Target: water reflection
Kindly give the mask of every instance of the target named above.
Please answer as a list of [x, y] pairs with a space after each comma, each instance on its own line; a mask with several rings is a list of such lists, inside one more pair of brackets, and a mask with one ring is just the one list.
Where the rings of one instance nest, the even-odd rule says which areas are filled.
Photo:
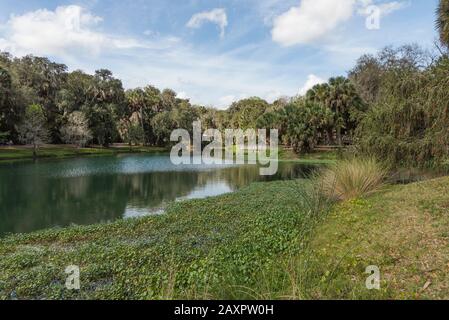
[[73, 159], [60, 161], [48, 161], [5, 164], [0, 165], [0, 235], [7, 233], [23, 233], [58, 226], [67, 226], [72, 224], [85, 225], [114, 220], [122, 218], [161, 213], [167, 203], [178, 200], [208, 197], [234, 191], [255, 181], [298, 178], [305, 176], [315, 168], [291, 163], [280, 163], [278, 175], [271, 177], [261, 177], [257, 166], [184, 166], [176, 167], [172, 165], [168, 156], [129, 155], [127, 156]]

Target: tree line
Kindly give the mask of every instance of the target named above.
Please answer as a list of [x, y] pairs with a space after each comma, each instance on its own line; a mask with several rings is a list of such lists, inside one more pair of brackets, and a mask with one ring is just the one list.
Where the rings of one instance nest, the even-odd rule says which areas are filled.
[[98, 70], [92, 76], [79, 70], [68, 73], [66, 65], [55, 63], [44, 57], [26, 56], [18, 59], [5, 52], [0, 52], [0, 142], [24, 143], [37, 145], [44, 142], [76, 144], [80, 146], [95, 144], [106, 146], [116, 142], [167, 147], [172, 130], [179, 128], [191, 130], [194, 120], [200, 120], [204, 128], [233, 129], [265, 128], [278, 130], [281, 141], [299, 153], [310, 152], [318, 145], [353, 145], [356, 152], [373, 155], [395, 163], [426, 165], [447, 160], [449, 149], [449, 0], [441, 0], [437, 9], [436, 27], [440, 35], [440, 43], [436, 45], [438, 53], [430, 53], [415, 45], [405, 45], [398, 48], [387, 47], [375, 55], [363, 55], [347, 75], [329, 79], [327, 83], [316, 85], [303, 96], [285, 97], [270, 103], [258, 97], [253, 97], [235, 102], [226, 110], [218, 110], [211, 107], [192, 105], [189, 100], [177, 98], [177, 94], [171, 89], [160, 90], [150, 85], [143, 88], [124, 90], [122, 83], [108, 70]]
[[342, 137], [353, 129], [351, 118], [355, 117], [354, 113], [363, 105], [349, 80], [342, 77], [331, 79], [328, 84], [315, 88], [308, 93], [307, 97], [282, 98], [271, 104], [262, 99], [255, 97], [241, 100], [232, 104], [228, 110], [220, 110], [191, 104], [188, 99], [179, 99], [174, 91], [169, 89], [161, 90], [153, 86], [124, 90], [121, 80], [115, 78], [110, 70], [97, 70], [93, 76], [79, 70], [68, 73], [66, 65], [53, 62], [44, 57], [26, 56], [21, 58], [13, 57], [3, 51], [0, 55], [0, 136], [3, 142], [38, 144], [44, 142], [57, 144], [64, 143], [82, 145], [95, 144], [106, 146], [116, 142], [162, 146], [168, 145], [171, 131], [178, 128], [190, 129], [194, 120], [200, 120], [205, 128], [238, 128], [242, 129], [257, 128], [276, 128], [280, 130], [285, 143], [293, 145], [299, 151], [312, 148], [317, 135], [322, 138], [321, 131], [325, 129], [328, 142], [333, 142], [333, 129], [337, 134], [338, 142], [342, 144]]

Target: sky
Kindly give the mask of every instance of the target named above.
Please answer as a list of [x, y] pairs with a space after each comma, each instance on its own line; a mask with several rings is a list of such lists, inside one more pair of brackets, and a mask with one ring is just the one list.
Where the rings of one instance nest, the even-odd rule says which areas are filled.
[[234, 101], [256, 95], [271, 102], [279, 97], [303, 94], [315, 84], [323, 82], [332, 76], [346, 75], [361, 54], [374, 53], [388, 45], [397, 46], [414, 42], [431, 50], [437, 38], [435, 30], [435, 10], [439, 0], [182, 0], [26, 0], [0, 0], [0, 50], [9, 52], [16, 56], [31, 54], [48, 57], [54, 61], [64, 63], [72, 70], [80, 69], [90, 73], [103, 68], [111, 70], [117, 78], [122, 80], [125, 88], [143, 87], [150, 84], [162, 89], [169, 88], [175, 90], [180, 98], [188, 98], [195, 104], [225, 108]]

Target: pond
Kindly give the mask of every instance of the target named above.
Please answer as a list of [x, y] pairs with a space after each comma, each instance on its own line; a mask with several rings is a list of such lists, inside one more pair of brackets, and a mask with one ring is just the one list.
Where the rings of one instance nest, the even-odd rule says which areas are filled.
[[306, 177], [315, 167], [302, 165], [292, 162], [280, 162], [277, 175], [270, 177], [259, 176], [259, 167], [248, 165], [241, 166], [231, 165], [226, 166], [186, 165], [176, 166], [172, 164], [168, 155], [125, 155], [102, 157], [77, 158], [61, 160], [46, 160], [0, 164], [0, 236], [10, 233], [25, 233], [48, 228], [76, 225], [86, 225], [152, 214], [162, 214], [168, 202], [214, 196], [234, 191], [256, 181], [291, 179]]

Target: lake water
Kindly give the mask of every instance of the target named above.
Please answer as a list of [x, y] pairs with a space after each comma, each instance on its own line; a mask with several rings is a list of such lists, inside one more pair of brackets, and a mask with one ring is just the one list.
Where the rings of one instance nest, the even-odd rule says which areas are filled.
[[306, 177], [315, 167], [302, 165], [291, 162], [280, 162], [278, 174], [271, 177], [261, 177], [257, 166], [222, 166], [188, 165], [176, 166], [172, 164], [168, 155], [121, 155], [117, 156], [81, 158], [61, 160], [49, 160], [33, 162], [21, 162], [0, 164], [0, 236], [10, 233], [25, 233], [48, 228], [69, 226], [73, 224], [84, 225], [152, 214], [161, 214], [168, 203], [174, 201], [215, 196], [234, 191], [256, 181], [287, 179]]

